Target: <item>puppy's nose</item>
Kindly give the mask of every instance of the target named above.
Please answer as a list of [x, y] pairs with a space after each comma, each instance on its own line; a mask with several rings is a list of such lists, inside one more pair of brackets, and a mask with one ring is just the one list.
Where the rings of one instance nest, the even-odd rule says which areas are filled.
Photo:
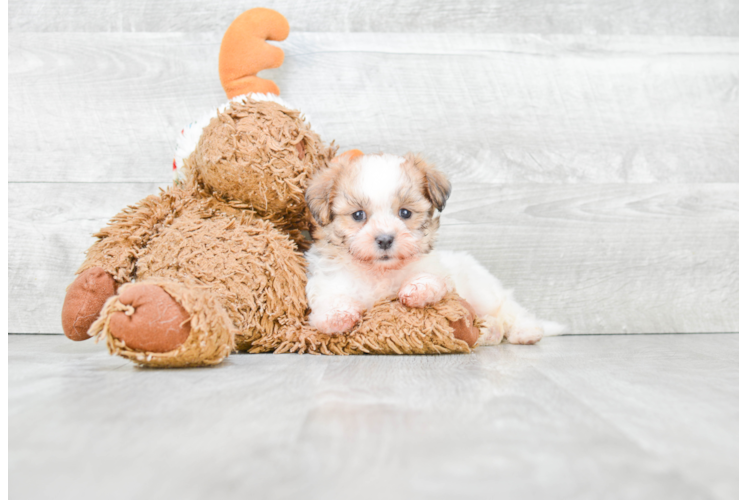
[[390, 235], [380, 235], [375, 238], [375, 240], [380, 249], [385, 250], [389, 249], [391, 247], [394, 240], [394, 236]]

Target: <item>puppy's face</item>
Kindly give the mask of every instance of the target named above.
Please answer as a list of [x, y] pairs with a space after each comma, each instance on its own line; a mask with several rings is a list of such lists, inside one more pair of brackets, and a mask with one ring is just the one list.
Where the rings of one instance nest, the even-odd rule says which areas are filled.
[[391, 155], [369, 155], [336, 160], [329, 168], [318, 173], [312, 180], [306, 193], [306, 199], [317, 226], [314, 231], [315, 243], [334, 253], [347, 253], [358, 262], [377, 270], [397, 269], [431, 250], [439, 223], [438, 217], [434, 217], [434, 210], [443, 210], [452, 187], [444, 175], [418, 156], [409, 154], [403, 158]]

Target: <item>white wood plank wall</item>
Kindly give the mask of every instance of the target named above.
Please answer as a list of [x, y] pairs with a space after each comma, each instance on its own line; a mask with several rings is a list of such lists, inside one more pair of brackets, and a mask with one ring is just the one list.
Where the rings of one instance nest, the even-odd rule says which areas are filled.
[[[738, 1], [576, 1], [430, 2], [411, 0], [376, 2], [265, 2], [289, 18], [293, 35], [281, 45], [287, 53], [283, 68], [265, 72], [280, 85], [283, 97], [305, 111], [325, 139], [369, 152], [421, 151], [450, 174], [455, 188], [442, 221], [441, 247], [471, 251], [517, 293], [518, 299], [543, 317], [566, 323], [574, 333], [735, 332], [738, 318]], [[217, 54], [222, 32], [237, 14], [256, 5], [231, 2], [74, 1], [62, 3], [12, 0], [9, 6], [9, 329], [11, 333], [61, 333], [59, 317], [65, 289], [98, 228], [123, 207], [168, 184], [174, 137], [182, 127], [225, 99], [217, 77]]]
[[458, 32], [462, 33], [613, 34], [738, 36], [738, 2], [734, 0], [711, 0], [707, 3], [697, 0], [505, 0], [495, 1], [473, 0], [315, 0], [268, 0], [261, 2], [238, 2], [234, 0], [108, 0], [72, 0], [64, 2], [50, 2], [43, 0], [10, 0], [9, 5], [9, 25], [12, 32], [222, 32], [238, 14], [249, 8], [261, 6], [278, 10], [286, 16], [294, 32]]

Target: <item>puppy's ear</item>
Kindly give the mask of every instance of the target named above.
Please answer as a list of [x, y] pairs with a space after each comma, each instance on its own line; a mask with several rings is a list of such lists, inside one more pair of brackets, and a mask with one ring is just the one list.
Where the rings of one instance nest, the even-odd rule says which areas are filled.
[[410, 153], [406, 155], [406, 162], [412, 162], [413, 166], [420, 171], [423, 176], [424, 187], [424, 191], [427, 197], [435, 208], [441, 212], [445, 207], [448, 199], [451, 193], [451, 184], [446, 175], [435, 168], [435, 166], [427, 162], [419, 155]]
[[332, 220], [331, 205], [332, 192], [334, 188], [337, 168], [336, 164], [331, 166], [317, 173], [312, 179], [305, 193], [305, 200], [315, 221], [322, 226], [329, 224]]
[[341, 171], [349, 166], [350, 162], [356, 159], [344, 154], [332, 160], [329, 167], [318, 172], [311, 180], [305, 194], [305, 199], [307, 204], [314, 219], [319, 225], [324, 226], [332, 222], [332, 204], [336, 183]]

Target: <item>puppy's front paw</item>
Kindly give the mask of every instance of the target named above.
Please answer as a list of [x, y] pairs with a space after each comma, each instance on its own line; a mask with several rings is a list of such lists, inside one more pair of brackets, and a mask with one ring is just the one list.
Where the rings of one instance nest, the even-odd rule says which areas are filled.
[[400, 290], [398, 296], [400, 302], [406, 306], [416, 308], [422, 308], [426, 306], [437, 302], [442, 299], [448, 290], [446, 282], [442, 279], [436, 276], [428, 274], [421, 274], [412, 278], [403, 285]]
[[337, 334], [349, 332], [362, 319], [362, 311], [358, 304], [351, 302], [338, 301], [334, 306], [319, 313], [313, 311], [309, 318], [310, 325], [323, 333], [330, 334]]
[[543, 328], [540, 324], [533, 322], [516, 323], [509, 331], [506, 336], [507, 342], [514, 344], [522, 344], [527, 345], [534, 344], [541, 340], [544, 334]]

